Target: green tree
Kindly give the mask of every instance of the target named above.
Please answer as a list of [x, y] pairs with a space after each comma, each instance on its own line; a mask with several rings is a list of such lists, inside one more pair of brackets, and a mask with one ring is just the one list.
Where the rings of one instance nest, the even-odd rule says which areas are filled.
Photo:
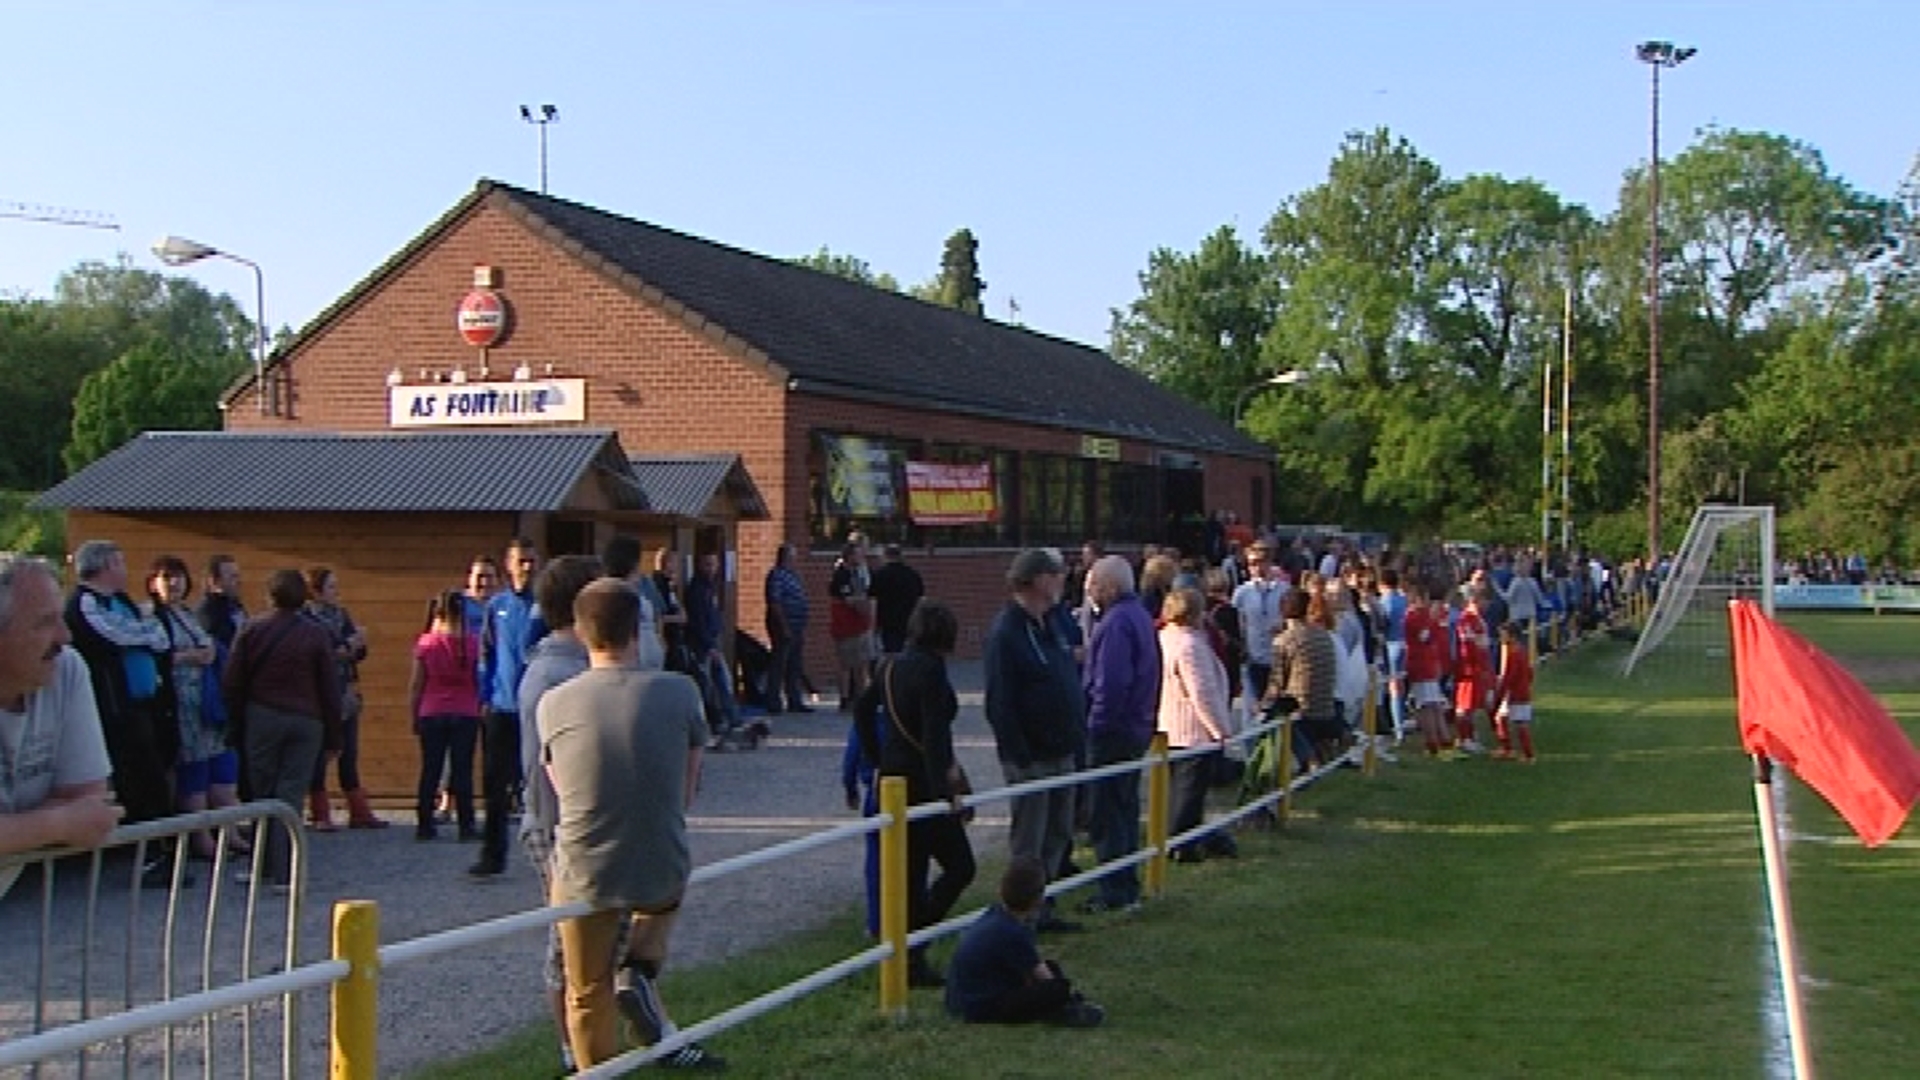
[[846, 254], [836, 254], [824, 245], [814, 253], [789, 259], [792, 263], [892, 292], [900, 291], [899, 283], [893, 275], [882, 272], [877, 274], [865, 260]]
[[938, 304], [976, 315], [984, 314], [982, 297], [988, 286], [979, 276], [978, 243], [970, 229], [961, 228], [948, 237], [943, 248], [940, 273], [933, 282], [914, 290], [914, 295]]
[[116, 264], [84, 261], [56, 282], [53, 306], [60, 316], [97, 340], [105, 359], [116, 357], [146, 340], [161, 339], [197, 356], [224, 353], [251, 354], [255, 346], [255, 324], [229, 295], [210, 293], [193, 278], [164, 275], [134, 267], [124, 255]]
[[84, 378], [110, 359], [99, 355], [98, 343], [61, 315], [52, 303], [26, 300], [0, 303], [0, 400], [7, 401], [7, 423], [0, 430], [0, 489], [37, 492], [57, 483], [63, 474], [60, 455], [71, 422], [73, 398]]
[[154, 430], [215, 430], [221, 426], [217, 396], [244, 370], [243, 363], [231, 353], [197, 357], [161, 341], [149, 341], [136, 346], [84, 380], [75, 399], [71, 435], [61, 457], [69, 470], [78, 470], [141, 433]]
[[[0, 393], [9, 404], [7, 426], [0, 434], [0, 488], [37, 491], [52, 485], [63, 476], [63, 449], [72, 439], [75, 424], [74, 407], [84, 381], [119, 357], [154, 343], [236, 377], [250, 361], [255, 326], [229, 296], [212, 294], [192, 279], [166, 276], [135, 268], [124, 258], [115, 264], [86, 261], [59, 278], [52, 299], [0, 301]], [[181, 423], [173, 413], [164, 413], [147, 422], [130, 423], [129, 430], [149, 430]]]
[[1262, 367], [1262, 347], [1274, 319], [1274, 289], [1266, 259], [1244, 246], [1232, 226], [1223, 226], [1205, 238], [1191, 256], [1164, 248], [1154, 251], [1139, 279], [1142, 294], [1122, 310], [1112, 311], [1111, 352], [1115, 359], [1225, 418], [1238, 420], [1237, 411], [1261, 385], [1270, 370]]
[[1369, 388], [1382, 389], [1417, 366], [1418, 343], [1406, 331], [1421, 321], [1420, 279], [1436, 255], [1434, 209], [1443, 184], [1440, 169], [1401, 138], [1379, 129], [1347, 135], [1322, 184], [1284, 201], [1262, 234], [1279, 291], [1279, 308], [1265, 351], [1274, 370], [1310, 370], [1324, 365]]

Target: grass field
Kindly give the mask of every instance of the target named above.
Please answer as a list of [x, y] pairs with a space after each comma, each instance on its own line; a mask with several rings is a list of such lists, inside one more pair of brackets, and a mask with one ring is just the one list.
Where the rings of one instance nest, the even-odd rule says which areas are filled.
[[[728, 1034], [712, 1043], [737, 1076], [829, 1078], [1256, 1077], [1747, 1077], [1768, 1075], [1770, 971], [1760, 859], [1748, 766], [1739, 749], [1724, 662], [1669, 666], [1630, 683], [1617, 676], [1623, 646], [1596, 642], [1541, 671], [1538, 765], [1410, 760], [1370, 780], [1343, 774], [1305, 794], [1285, 831], [1244, 835], [1241, 861], [1172, 867], [1168, 893], [1139, 914], [1093, 921], [1089, 933], [1042, 941], [1110, 1017], [1101, 1031], [974, 1029], [944, 1019], [935, 993], [915, 991], [912, 1019], [898, 1026], [877, 1016], [872, 976], [862, 976]], [[1793, 846], [1793, 889], [1816, 1059], [1825, 1077], [1914, 1076], [1920, 945], [1920, 826], [1878, 851], [1865, 851], [1818, 797], [1795, 785], [1790, 806], [1794, 830], [1811, 838]], [[1860, 672], [1913, 733], [1920, 732], [1920, 619], [1801, 615], [1790, 622]], [[665, 992], [682, 1018], [706, 1016], [854, 951], [862, 943], [852, 913], [817, 936], [721, 967], [669, 975]], [[509, 1045], [428, 1075], [503, 1080], [553, 1076], [552, 1033], [542, 1027]]]

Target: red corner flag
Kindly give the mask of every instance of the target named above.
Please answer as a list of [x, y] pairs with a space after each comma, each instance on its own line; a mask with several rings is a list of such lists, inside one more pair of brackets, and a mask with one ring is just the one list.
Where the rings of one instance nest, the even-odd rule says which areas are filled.
[[1787, 766], [1833, 806], [1870, 848], [1897, 834], [1920, 793], [1920, 755], [1882, 704], [1838, 663], [1791, 631], [1771, 620], [1751, 601], [1733, 601], [1729, 607], [1742, 741], [1748, 753], [1763, 754]]

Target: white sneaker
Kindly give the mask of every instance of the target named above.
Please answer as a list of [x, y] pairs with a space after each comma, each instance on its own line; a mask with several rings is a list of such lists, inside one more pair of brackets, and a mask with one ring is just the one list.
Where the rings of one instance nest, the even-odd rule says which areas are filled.
[[1481, 755], [1485, 753], [1484, 748], [1474, 739], [1469, 739], [1459, 744], [1458, 749], [1463, 753], [1471, 755]]

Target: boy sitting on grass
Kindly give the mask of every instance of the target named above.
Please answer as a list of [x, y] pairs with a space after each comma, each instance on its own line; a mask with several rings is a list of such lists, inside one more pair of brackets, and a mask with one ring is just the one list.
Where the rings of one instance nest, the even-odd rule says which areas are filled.
[[1033, 924], [1042, 911], [1047, 877], [1038, 860], [1029, 856], [1016, 857], [1004, 872], [999, 889], [1000, 902], [989, 908], [963, 935], [949, 966], [944, 1000], [949, 1013], [967, 1022], [1013, 1024], [1040, 1022], [1080, 1028], [1096, 1027], [1104, 1020], [1104, 1010], [1075, 993], [1056, 962], [1040, 958]]

